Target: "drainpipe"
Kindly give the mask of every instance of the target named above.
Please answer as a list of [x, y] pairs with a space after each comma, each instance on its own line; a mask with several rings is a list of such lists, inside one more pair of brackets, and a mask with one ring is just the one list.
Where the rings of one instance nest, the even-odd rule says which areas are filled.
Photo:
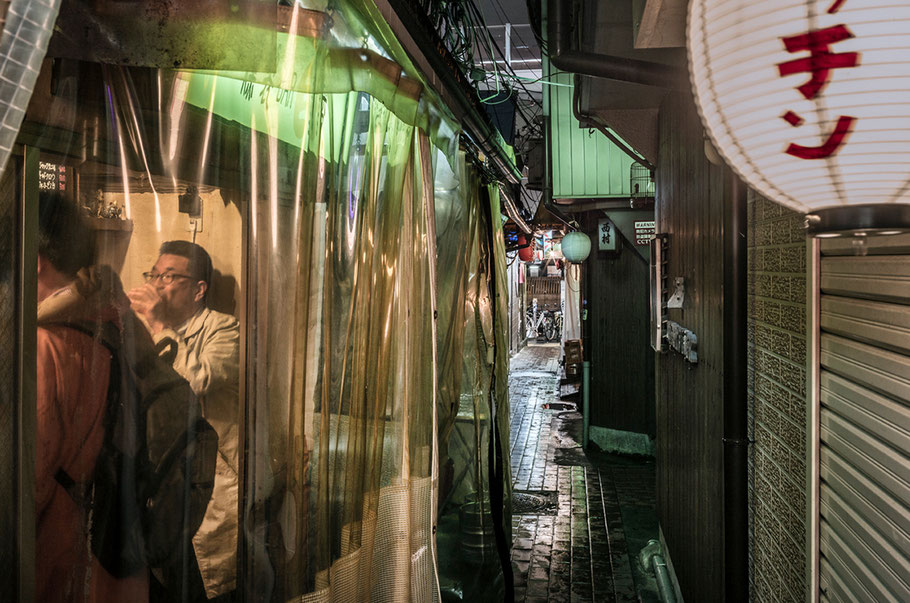
[[724, 429], [723, 444], [724, 466], [724, 519], [725, 601], [744, 601], [748, 599], [748, 540], [747, 459], [749, 442], [747, 428], [747, 240], [746, 187], [739, 178], [731, 173], [726, 189], [731, 202], [725, 205], [724, 254], [724, 357]]
[[651, 568], [654, 572], [658, 588], [660, 600], [666, 603], [676, 603], [675, 593], [669, 575], [669, 571], [666, 563], [664, 559], [661, 555], [654, 555], [651, 559]]
[[642, 567], [649, 569], [654, 573], [658, 589], [658, 599], [664, 603], [676, 603], [676, 592], [673, 585], [668, 566], [662, 554], [662, 548], [659, 541], [652, 539], [648, 543], [639, 553], [639, 562]]
[[583, 449], [587, 449], [589, 438], [589, 429], [590, 399], [589, 390], [590, 376], [590, 361], [584, 359], [583, 364], [582, 401], [583, 405]]
[[552, 161], [549, 155], [550, 144], [552, 144], [549, 120], [544, 120], [544, 142], [547, 152], [544, 190], [542, 196], [542, 202], [545, 208], [555, 217], [570, 229], [574, 229], [571, 223], [573, 220], [559, 207], [555, 203], [552, 194], [553, 190], [552, 185], [553, 180], [552, 175]]
[[596, 129], [602, 133], [605, 137], [636, 162], [647, 167], [652, 174], [656, 168], [651, 162], [620, 138], [612, 133], [611, 129], [596, 122], [588, 115], [583, 113], [580, 109], [580, 103], [578, 81], [578, 77], [576, 74], [575, 79], [576, 85], [573, 91], [573, 114], [582, 127], [591, 127]]
[[574, 73], [653, 86], [683, 90], [688, 89], [687, 73], [679, 68], [664, 64], [582, 51], [571, 48], [570, 29], [572, 2], [565, 0], [549, 0], [547, 8], [548, 14], [547, 39], [550, 62], [561, 70]]

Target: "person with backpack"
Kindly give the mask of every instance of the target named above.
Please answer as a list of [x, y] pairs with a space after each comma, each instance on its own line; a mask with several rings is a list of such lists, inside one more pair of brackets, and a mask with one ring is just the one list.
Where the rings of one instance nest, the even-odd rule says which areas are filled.
[[128, 291], [132, 309], [145, 320], [154, 341], [172, 343], [173, 368], [187, 380], [202, 403], [204, 417], [217, 432], [218, 444], [213, 493], [201, 525], [192, 540], [196, 563], [185, 579], [182, 571], [170, 571], [167, 567], [159, 574], [162, 590], [153, 583], [153, 600], [189, 602], [216, 601], [220, 603], [236, 600], [239, 496], [238, 470], [239, 458], [239, 322], [235, 317], [207, 308], [206, 303], [213, 272], [212, 260], [203, 247], [187, 241], [168, 241], [161, 245], [157, 262], [144, 276], [146, 284]]
[[92, 233], [79, 216], [77, 208], [58, 194], [42, 193], [39, 198], [39, 225], [37, 279], [38, 318], [37, 349], [36, 543], [36, 599], [39, 603], [70, 602], [148, 601], [148, 573], [144, 566], [123, 577], [113, 576], [90, 550], [92, 507], [75, 498], [57, 479], [63, 473], [79, 484], [91, 484], [96, 462], [105, 442], [109, 383], [112, 379], [112, 354], [95, 336], [67, 326], [70, 321], [85, 324], [111, 323], [120, 328], [123, 309], [128, 310], [128, 302], [116, 277], [109, 271], [104, 278], [88, 270], [93, 263]]

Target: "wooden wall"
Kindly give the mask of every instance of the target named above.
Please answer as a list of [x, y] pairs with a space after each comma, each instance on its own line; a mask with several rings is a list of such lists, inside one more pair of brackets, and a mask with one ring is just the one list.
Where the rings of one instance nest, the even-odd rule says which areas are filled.
[[674, 351], [659, 355], [656, 362], [657, 494], [659, 521], [683, 596], [689, 601], [716, 601], [724, 598], [723, 398], [724, 386], [724, 225], [730, 178], [727, 169], [709, 164], [704, 153], [703, 131], [690, 94], [669, 95], [660, 108], [660, 142], [656, 181], [656, 232], [669, 234], [667, 275], [671, 284], [675, 277], [685, 277], [685, 301], [682, 309], [669, 309], [667, 317], [697, 334], [699, 363], [693, 367]]
[[[635, 250], [634, 245], [617, 230], [622, 247], [618, 254], [600, 257], [597, 251], [592, 252], [585, 265], [587, 280], [588, 320], [590, 324], [590, 338], [588, 342], [591, 364], [590, 419], [591, 425], [655, 436], [654, 389], [654, 353], [649, 344], [649, 271], [647, 261]], [[586, 231], [596, 244], [597, 220], [604, 214], [596, 212], [586, 218]]]
[[[29, 302], [35, 303], [35, 280], [23, 284], [22, 275], [35, 274], [33, 266], [24, 267], [25, 257], [22, 236], [25, 203], [21, 188], [23, 159], [21, 154], [10, 158], [0, 183], [0, 601], [22, 600], [34, 591], [34, 554], [29, 558], [29, 539], [34, 537], [34, 456], [27, 453], [29, 441], [22, 441], [33, 431], [34, 411], [26, 415], [23, 402], [29, 399], [34, 410], [34, 392], [22, 391], [35, 374], [35, 324], [22, 324], [27, 312], [34, 318], [36, 307], [25, 305]], [[34, 202], [32, 216], [37, 222], [37, 202]], [[26, 285], [30, 285], [31, 300], [26, 294]], [[20, 548], [21, 536], [25, 537], [25, 548]], [[30, 343], [32, 349], [30, 355], [25, 351]], [[24, 506], [23, 501], [32, 501]]]

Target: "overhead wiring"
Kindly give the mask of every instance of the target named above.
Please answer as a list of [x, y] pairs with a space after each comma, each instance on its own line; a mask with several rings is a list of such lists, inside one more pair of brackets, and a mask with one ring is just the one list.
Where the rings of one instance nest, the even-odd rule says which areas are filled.
[[[502, 4], [501, 0], [494, 0], [493, 5], [494, 9], [497, 13], [504, 23], [510, 23], [511, 21]], [[527, 50], [518, 50], [518, 53], [521, 58], [522, 62], [540, 62], [541, 58], [539, 57], [535, 57]], [[530, 49], [531, 47], [521, 34], [517, 27], [513, 27], [512, 30], [525, 49]], [[525, 59], [526, 54], [530, 56], [530, 59]], [[512, 58], [509, 56], [507, 61]]]

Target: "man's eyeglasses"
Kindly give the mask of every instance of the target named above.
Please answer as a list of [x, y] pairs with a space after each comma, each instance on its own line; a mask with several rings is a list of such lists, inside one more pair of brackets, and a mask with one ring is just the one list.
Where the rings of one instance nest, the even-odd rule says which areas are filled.
[[187, 275], [169, 272], [162, 273], [150, 272], [146, 272], [142, 275], [146, 282], [152, 284], [159, 280], [164, 285], [170, 285], [176, 278], [192, 279], [192, 275]]

